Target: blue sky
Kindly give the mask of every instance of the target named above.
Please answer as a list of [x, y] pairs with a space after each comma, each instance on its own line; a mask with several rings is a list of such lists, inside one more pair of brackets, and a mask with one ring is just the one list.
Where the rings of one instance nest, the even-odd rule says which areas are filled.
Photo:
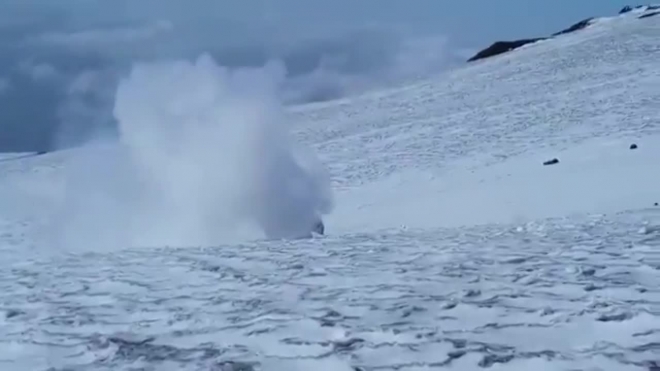
[[288, 76], [282, 95], [287, 104], [332, 99], [385, 83], [445, 70], [461, 64], [470, 54], [496, 40], [548, 35], [589, 16], [615, 15], [627, 2], [617, 0], [331, 0], [58, 0], [3, 0], [0, 7], [0, 151], [36, 150], [52, 147], [59, 137], [67, 137], [72, 144], [82, 141], [90, 130], [113, 125], [111, 113], [116, 82], [135, 61], [169, 58], [190, 58], [209, 51], [221, 64], [234, 67], [262, 65], [271, 59], [281, 62]]

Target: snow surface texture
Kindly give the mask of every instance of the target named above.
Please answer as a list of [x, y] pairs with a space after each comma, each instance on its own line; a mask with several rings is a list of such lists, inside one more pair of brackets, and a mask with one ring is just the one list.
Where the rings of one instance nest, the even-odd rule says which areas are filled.
[[[140, 67], [118, 92], [116, 112], [125, 131], [124, 152], [107, 145], [0, 162], [0, 259], [0, 368], [15, 370], [433, 370], [659, 370], [660, 364], [660, 226], [659, 187], [660, 129], [659, 21], [629, 15], [600, 20], [586, 30], [483, 61], [423, 83], [366, 95], [356, 99], [298, 107], [281, 118], [296, 123], [294, 136], [313, 148], [330, 170], [336, 206], [327, 218], [326, 237], [295, 241], [249, 241], [192, 247], [96, 246], [112, 239], [99, 233], [121, 227], [91, 228], [98, 222], [130, 216], [126, 208], [92, 196], [101, 188], [128, 204], [133, 190], [157, 189], [167, 211], [180, 210], [187, 220], [236, 220], [234, 209], [220, 218], [204, 216], [225, 193], [211, 195], [210, 189], [228, 189], [249, 200], [250, 192], [210, 171], [237, 164], [221, 157], [228, 154], [212, 144], [177, 157], [186, 160], [170, 174], [163, 166], [167, 146], [132, 145], [156, 134], [188, 139], [144, 124], [167, 107], [203, 124], [212, 101], [226, 108], [222, 114], [248, 113], [212, 94], [201, 94], [222, 84], [205, 83], [208, 69], [225, 74], [207, 58], [198, 60], [201, 70], [179, 63], [180, 72], [167, 76], [173, 65]], [[153, 233], [129, 233], [129, 242], [158, 243], [154, 236], [168, 236], [176, 246], [222, 238], [193, 223], [178, 228], [174, 219], [152, 223]], [[247, 132], [224, 131], [215, 138], [250, 157], [253, 133], [280, 135], [283, 131], [268, 132], [259, 124]], [[99, 204], [87, 210], [84, 203], [77, 219], [62, 214], [73, 180], [88, 179], [77, 189]], [[128, 171], [127, 163], [150, 169], [140, 186], [111, 182], [114, 169]], [[180, 107], [168, 105], [170, 94], [196, 76], [201, 87]], [[49, 255], [54, 218], [76, 232]], [[135, 110], [140, 98], [130, 94], [161, 96], [161, 106]], [[247, 161], [246, 174], [237, 169], [227, 172], [238, 176], [271, 174]], [[188, 168], [209, 152], [218, 155], [210, 167]], [[140, 92], [139, 79], [163, 78], [162, 85]], [[317, 180], [314, 163], [303, 179]], [[273, 154], [295, 153], [287, 144]], [[557, 157], [559, 164], [542, 167], [544, 161]], [[95, 219], [93, 211], [114, 217]], [[327, 195], [320, 180], [317, 195]], [[115, 158], [121, 167], [100, 159]], [[277, 112], [274, 104], [260, 112]], [[98, 185], [110, 181], [110, 191]]]

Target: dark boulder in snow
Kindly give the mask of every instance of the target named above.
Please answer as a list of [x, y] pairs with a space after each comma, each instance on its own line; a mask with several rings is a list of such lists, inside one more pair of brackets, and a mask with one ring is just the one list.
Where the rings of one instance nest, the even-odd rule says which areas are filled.
[[552, 165], [559, 163], [559, 160], [557, 158], [553, 158], [553, 159], [546, 161], [542, 164], [545, 166]]
[[315, 218], [312, 223], [308, 223], [301, 220], [287, 218], [287, 215], [283, 214], [278, 219], [264, 219], [258, 220], [266, 238], [270, 240], [280, 240], [284, 239], [289, 240], [296, 240], [313, 238], [314, 234], [323, 235], [325, 234], [325, 228], [324, 223], [320, 216]]
[[536, 42], [545, 39], [543, 38], [535, 38], [531, 39], [524, 39], [512, 41], [497, 41], [487, 48], [482, 50], [469, 59], [468, 62], [474, 61], [491, 57], [497, 55], [502, 54], [515, 49], [519, 48], [524, 45]]
[[629, 148], [632, 150], [635, 149], [639, 148], [638, 147], [634, 142], [633, 144], [631, 144]]
[[319, 219], [315, 224], [313, 229], [313, 233], [314, 232], [320, 235], [324, 235], [325, 228], [324, 225], [323, 221]]
[[580, 30], [584, 29], [592, 23], [593, 17], [589, 18], [588, 18], [576, 23], [569, 27], [561, 31], [555, 33], [551, 36], [556, 36], [571, 33]]

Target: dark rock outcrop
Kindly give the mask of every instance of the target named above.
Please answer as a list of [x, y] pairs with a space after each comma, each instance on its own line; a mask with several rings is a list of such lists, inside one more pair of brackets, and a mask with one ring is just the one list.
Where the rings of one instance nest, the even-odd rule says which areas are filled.
[[648, 18], [651, 17], [656, 16], [660, 14], [660, 11], [654, 11], [656, 12], [652, 12], [644, 14], [638, 17], [640, 19]]
[[632, 11], [635, 10], [643, 8], [647, 11], [650, 10], [655, 10], [660, 9], [660, 5], [642, 5], [632, 6], [626, 5], [628, 6], [624, 6], [620, 11], [619, 14], [624, 14]]
[[[487, 48], [480, 51], [467, 61], [470, 62], [491, 57], [497, 55], [502, 54], [521, 47], [521, 46], [542, 40], [549, 39], [546, 37], [541, 37], [539, 38], [523, 39], [512, 41], [498, 41], [494, 43]], [[590, 25], [593, 18], [587, 18], [565, 29], [551, 35], [550, 38], [584, 29]]]
[[591, 17], [574, 24], [571, 26], [561, 31], [552, 34], [553, 37], [559, 35], [571, 33], [585, 28], [591, 24], [591, 21], [595, 18]]
[[[558, 32], [554, 33], [549, 37], [544, 37], [528, 39], [523, 39], [512, 41], [498, 41], [494, 43], [487, 48], [480, 51], [472, 57], [468, 59], [468, 62], [472, 62], [478, 60], [487, 58], [508, 52], [521, 47], [521, 46], [542, 40], [548, 39], [562, 35], [575, 32], [586, 28], [591, 25], [594, 18], [591, 17], [578, 22], [567, 28]], [[639, 5], [634, 7], [630, 6], [626, 6], [620, 10], [619, 14], [623, 14], [638, 9], [644, 9], [644, 11], [655, 10], [660, 9], [660, 5]], [[637, 18], [648, 18], [660, 14], [660, 11], [643, 14]]]
[[633, 7], [632, 7], [628, 5], [624, 6], [620, 11], [619, 14], [624, 14], [629, 12], [633, 10]]
[[487, 48], [482, 50], [469, 59], [468, 58], [468, 62], [476, 61], [477, 60], [491, 57], [497, 55], [502, 54], [507, 52], [521, 47], [522, 46], [542, 40], [545, 38], [535, 38], [533, 39], [524, 39], [512, 41], [497, 41]]
[[557, 158], [553, 158], [553, 159], [546, 161], [542, 164], [545, 166], [554, 165], [559, 163], [559, 160]]

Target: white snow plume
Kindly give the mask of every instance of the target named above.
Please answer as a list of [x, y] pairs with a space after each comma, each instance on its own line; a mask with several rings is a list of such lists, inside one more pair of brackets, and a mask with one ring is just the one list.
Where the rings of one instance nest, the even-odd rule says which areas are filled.
[[[120, 151], [98, 152], [76, 168], [69, 182], [75, 195], [75, 223], [67, 228], [80, 241], [85, 241], [90, 227], [103, 230], [113, 244], [162, 246], [207, 245], [261, 236], [253, 234], [256, 226], [272, 238], [294, 238], [308, 234], [318, 217], [331, 211], [333, 206], [329, 177], [316, 157], [289, 138], [284, 112], [274, 91], [283, 73], [273, 64], [263, 68], [230, 70], [218, 65], [206, 54], [193, 62], [179, 61], [144, 63], [134, 66], [129, 76], [119, 83], [114, 110], [119, 127]], [[95, 205], [89, 199], [91, 194], [104, 194], [106, 201]]]

